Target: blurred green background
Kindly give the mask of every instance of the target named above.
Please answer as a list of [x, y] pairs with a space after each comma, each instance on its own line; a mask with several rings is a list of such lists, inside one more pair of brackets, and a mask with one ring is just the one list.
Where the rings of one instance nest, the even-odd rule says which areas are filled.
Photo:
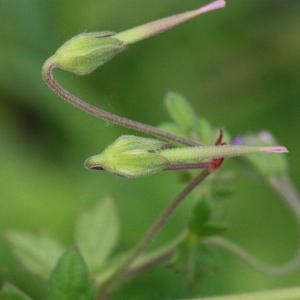
[[[165, 173], [136, 180], [126, 180], [103, 173], [88, 172], [83, 167], [84, 158], [99, 152], [119, 135], [130, 131], [107, 124], [82, 112], [63, 102], [50, 91], [42, 81], [40, 71], [42, 64], [64, 41], [81, 32], [104, 30], [118, 31], [175, 13], [194, 8], [208, 2], [201, 0], [87, 0], [83, 1], [59, 0], [0, 0], [0, 226], [0, 282], [11, 281], [33, 296], [40, 297], [44, 295], [45, 284], [27, 273], [14, 258], [2, 234], [8, 228], [47, 231], [67, 244], [72, 244], [73, 223], [81, 208], [109, 193], [116, 199], [122, 222], [122, 248], [130, 247], [143, 233], [160, 211], [182, 187], [174, 174]], [[158, 124], [168, 118], [162, 102], [165, 93], [171, 89], [187, 96], [199, 114], [204, 116], [218, 127], [225, 127], [234, 135], [267, 128], [289, 149], [290, 175], [300, 189], [299, 129], [300, 111], [300, 0], [228, 0], [228, 8], [203, 16], [161, 36], [139, 43], [90, 76], [77, 77], [61, 72], [57, 73], [62, 83], [76, 94], [116, 113], [151, 124]], [[298, 232], [289, 212], [277, 196], [261, 182], [240, 174], [235, 183], [235, 196], [226, 203], [226, 217], [231, 229], [228, 236], [241, 244], [261, 258], [272, 263], [280, 263], [293, 254]], [[199, 278], [199, 286], [194, 290], [186, 289], [182, 276], [160, 267], [125, 285], [115, 299], [168, 299], [201, 295], [211, 295], [297, 285], [300, 281], [300, 272], [283, 278], [271, 278], [258, 274], [231, 256], [219, 253], [219, 270], [208, 278]], [[189, 206], [188, 202], [162, 233], [157, 243], [167, 240], [180, 229], [186, 218]], [[235, 167], [231, 160], [225, 164], [229, 168]]]

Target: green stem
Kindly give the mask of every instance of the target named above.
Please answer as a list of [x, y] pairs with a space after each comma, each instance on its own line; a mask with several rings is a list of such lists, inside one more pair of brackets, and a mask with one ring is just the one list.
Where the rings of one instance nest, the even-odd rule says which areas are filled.
[[103, 285], [102, 288], [102, 292], [106, 293], [115, 287], [123, 276], [126, 275], [127, 271], [141, 253], [145, 251], [167, 222], [173, 214], [178, 207], [194, 189], [210, 175], [210, 170], [204, 170], [204, 171], [188, 184], [188, 185], [170, 204], [156, 220], [153, 224], [148, 230], [145, 234], [141, 241], [137, 244], [128, 256], [123, 262]]
[[[144, 255], [137, 258], [130, 266], [123, 275], [124, 279], [132, 277], [145, 272], [154, 267], [170, 259], [176, 252], [178, 248], [186, 238], [188, 234], [188, 230], [184, 230], [177, 238], [168, 244], [162, 247], [157, 250]], [[118, 267], [127, 257], [123, 255], [116, 260], [120, 263], [114, 263], [106, 269], [102, 271], [100, 275], [95, 277], [95, 282], [98, 286], [102, 286], [116, 271]]]
[[276, 290], [266, 291], [256, 292], [243, 294], [233, 295], [222, 296], [214, 297], [190, 299], [184, 299], [187, 300], [300, 300], [300, 288], [296, 287], [294, 288], [280, 289]]
[[[300, 241], [298, 241], [298, 247], [296, 252], [292, 259], [291, 259], [286, 263], [281, 266], [275, 266], [267, 264], [259, 260], [247, 252], [246, 250], [230, 241], [222, 238], [210, 238], [205, 241], [206, 243], [222, 249], [238, 257], [246, 263], [251, 267], [259, 272], [267, 275], [276, 277], [288, 275], [292, 272], [299, 270], [300, 264]], [[274, 177], [269, 179], [269, 183], [273, 189], [279, 193], [284, 201], [289, 206], [297, 221], [300, 227], [300, 198], [291, 182], [288, 177]]]
[[74, 106], [90, 114], [121, 126], [136, 130], [141, 132], [159, 137], [186, 145], [192, 146], [199, 145], [198, 142], [189, 140], [185, 138], [181, 137], [159, 129], [150, 125], [145, 124], [116, 115], [92, 105], [81, 99], [77, 97], [62, 87], [53, 76], [53, 71], [57, 66], [50, 61], [44, 64], [42, 74], [45, 81], [52, 90], [58, 95]]
[[281, 176], [279, 177], [273, 177], [269, 179], [269, 183], [272, 188], [279, 193], [291, 208], [295, 214], [296, 218], [300, 220], [300, 198], [296, 190], [296, 189], [290, 179], [286, 176]]
[[124, 276], [129, 277], [134, 276], [140, 273], [142, 273], [165, 261], [166, 261], [171, 257], [172, 257], [178, 248], [186, 238], [188, 233], [187, 231], [184, 231], [177, 239], [158, 251], [153, 253], [146, 259], [145, 258], [141, 261], [138, 259], [128, 268], [124, 275]]

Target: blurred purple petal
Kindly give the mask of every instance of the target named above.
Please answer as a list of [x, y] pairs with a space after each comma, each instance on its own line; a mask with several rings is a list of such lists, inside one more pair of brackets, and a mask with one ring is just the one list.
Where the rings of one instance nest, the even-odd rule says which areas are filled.
[[273, 138], [270, 132], [266, 131], [263, 131], [259, 133], [259, 139], [264, 142], [268, 143], [272, 142]]
[[244, 140], [242, 136], [236, 136], [232, 141], [232, 143], [230, 144], [235, 145], [242, 145], [244, 141]]

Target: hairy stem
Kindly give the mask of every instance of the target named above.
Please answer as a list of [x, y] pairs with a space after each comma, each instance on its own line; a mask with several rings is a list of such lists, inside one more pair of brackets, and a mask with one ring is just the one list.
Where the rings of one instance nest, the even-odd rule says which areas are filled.
[[206, 162], [204, 163], [188, 163], [174, 164], [170, 164], [163, 170], [168, 171], [173, 171], [184, 170], [201, 169], [207, 169], [212, 168], [212, 163], [210, 162]]
[[45, 63], [42, 73], [45, 81], [52, 90], [61, 97], [76, 107], [88, 113], [124, 127], [132, 129], [152, 135], [165, 139], [177, 142], [185, 145], [194, 146], [199, 145], [199, 143], [167, 132], [155, 127], [132, 120], [116, 115], [92, 105], [77, 97], [66, 90], [56, 81], [53, 75], [53, 71], [57, 66], [50, 61]]
[[187, 231], [184, 231], [176, 240], [159, 251], [159, 252], [155, 253], [142, 262], [136, 261], [128, 268], [124, 274], [124, 276], [129, 277], [134, 276], [140, 273], [142, 273], [165, 261], [166, 261], [175, 253], [177, 249], [187, 237]]
[[209, 176], [210, 172], [209, 170], [205, 170], [191, 181], [188, 185], [170, 204], [156, 220], [153, 224], [145, 234], [141, 241], [137, 244], [128, 256], [110, 278], [105, 282], [103, 286], [104, 292], [111, 289], [119, 279], [125, 275], [127, 271], [141, 253], [145, 251], [149, 245], [154, 239], [158, 234], [170, 218], [178, 207], [195, 188]]
[[[222, 238], [210, 238], [204, 242], [222, 249], [238, 257], [245, 262], [250, 266], [256, 270], [266, 275], [275, 277], [282, 276], [289, 274], [299, 269], [300, 265], [300, 241], [298, 241], [298, 249], [295, 254], [293, 258], [283, 265], [281, 266], [275, 266], [267, 264], [259, 260], [247, 252], [246, 250], [230, 241]], [[280, 194], [287, 205], [289, 206], [297, 221], [300, 227], [300, 199], [294, 187], [289, 178], [285, 177], [274, 177], [269, 180], [269, 182], [272, 188]]]
[[[124, 273], [123, 276], [124, 279], [132, 277], [144, 272], [166, 261], [172, 257], [175, 253], [177, 249], [187, 237], [188, 231], [184, 230], [177, 238], [165, 246], [160, 248], [156, 251], [152, 251], [151, 253], [147, 254], [147, 253], [142, 256], [138, 257], [127, 269]], [[102, 271], [100, 275], [95, 278], [95, 283], [96, 281], [97, 286], [101, 286], [117, 271], [118, 267], [127, 257], [122, 255], [120, 258], [120, 264], [113, 264], [106, 269]]]
[[184, 163], [188, 161], [195, 161], [200, 160], [202, 161], [210, 159], [221, 158], [227, 158], [259, 153], [286, 153], [288, 152], [287, 148], [282, 146], [270, 147], [251, 146], [227, 145], [215, 145], [213, 146], [201, 146], [169, 148], [163, 149], [159, 151], [159, 154], [165, 157], [169, 162], [174, 163]]

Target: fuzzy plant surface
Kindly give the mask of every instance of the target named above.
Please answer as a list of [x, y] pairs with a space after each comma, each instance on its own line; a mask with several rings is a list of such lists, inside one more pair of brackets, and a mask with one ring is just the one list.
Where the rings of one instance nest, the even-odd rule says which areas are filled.
[[[48, 283], [47, 300], [103, 300], [112, 299], [126, 281], [159, 265], [165, 265], [171, 271], [184, 273], [188, 289], [199, 284], [199, 280], [208, 269], [212, 271], [218, 266], [215, 251], [226, 251], [245, 262], [256, 270], [270, 276], [283, 276], [300, 268], [300, 250], [298, 249], [295, 256], [285, 264], [278, 266], [269, 265], [257, 259], [247, 251], [226, 237], [228, 227], [220, 215], [220, 198], [230, 198], [235, 176], [244, 169], [245, 164], [271, 188], [280, 194], [299, 222], [300, 218], [300, 206], [299, 197], [288, 175], [288, 165], [285, 155], [288, 151], [286, 147], [278, 145], [271, 133], [264, 131], [257, 134], [245, 134], [231, 139], [227, 130], [215, 128], [209, 121], [197, 114], [186, 98], [175, 92], [167, 93], [165, 100], [165, 105], [171, 120], [156, 127], [119, 116], [90, 104], [65, 89], [54, 77], [54, 70], [59, 69], [81, 76], [90, 74], [127, 49], [133, 44], [171, 29], [200, 15], [223, 8], [226, 4], [224, 0], [217, 0], [203, 7], [142, 25], [119, 33], [105, 32], [82, 33], [65, 42], [45, 63], [42, 70], [43, 79], [55, 93], [76, 107], [95, 116], [127, 128], [138, 131], [139, 135], [125, 134], [119, 137], [99, 153], [87, 158], [84, 164], [86, 169], [100, 172], [107, 172], [128, 179], [134, 179], [162, 172], [176, 172], [180, 181], [186, 184], [182, 191], [165, 208], [137, 243], [126, 251], [119, 251], [121, 221], [117, 212], [115, 201], [109, 196], [83, 211], [79, 216], [74, 227], [73, 245], [65, 245], [45, 233], [36, 234], [26, 231], [10, 230], [6, 231], [6, 238], [15, 256], [27, 270]], [[150, 252], [149, 247], [184, 201], [191, 198], [193, 206], [182, 230], [167, 243]], [[262, 299], [295, 300], [300, 298], [299, 289], [295, 289], [215, 298], [210, 299], [230, 300], [239, 299]], [[32, 299], [11, 285], [5, 285], [0, 293], [0, 300], [24, 300]], [[228, 158], [238, 158], [236, 162], [239, 169], [234, 175], [222, 167]]]
[[[49, 283], [48, 293], [50, 299], [77, 299], [75, 295], [80, 295], [81, 299], [105, 299], [117, 292], [122, 282], [130, 280], [160, 265], [164, 265], [169, 271], [184, 274], [187, 286], [192, 287], [201, 283], [200, 279], [217, 270], [218, 264], [217, 252], [225, 251], [240, 259], [257, 271], [272, 276], [282, 276], [297, 270], [300, 265], [300, 253], [282, 266], [272, 266], [258, 260], [246, 250], [226, 238], [229, 229], [219, 212], [233, 194], [234, 179], [238, 175], [221, 167], [224, 159], [217, 156], [200, 165], [198, 162], [165, 171], [178, 171], [178, 179], [184, 183], [190, 182], [198, 168], [204, 168], [203, 173], [191, 181], [194, 191], [192, 195], [193, 207], [182, 231], [158, 248], [147, 250], [148, 245], [160, 231], [191, 188], [191, 183], [166, 209], [136, 246], [126, 251], [118, 251], [121, 234], [121, 221], [116, 206], [116, 202], [111, 196], [107, 196], [94, 204], [82, 210], [74, 225], [72, 244], [66, 245], [44, 232], [37, 233], [14, 230], [8, 230], [5, 235], [14, 255], [28, 272]], [[271, 134], [264, 131], [256, 135], [245, 135], [231, 139], [229, 133], [215, 128], [203, 117], [199, 117], [184, 97], [174, 92], [166, 94], [165, 104], [171, 119], [158, 127], [187, 138], [193, 137], [199, 142], [220, 144], [222, 139], [232, 140], [230, 149], [253, 151], [257, 154], [242, 156], [242, 161], [237, 161], [237, 166], [241, 168], [235, 172], [244, 172], [245, 164], [272, 188], [279, 193], [299, 220], [299, 198], [291, 182], [287, 186], [288, 174], [288, 164], [285, 156], [262, 154], [260, 149], [273, 148], [277, 142]], [[162, 155], [155, 152], [159, 150], [182, 149], [174, 144], [152, 139], [133, 136], [123, 136], [117, 140], [117, 151], [133, 152], [132, 156], [141, 156], [145, 150], [147, 155]], [[295, 289], [231, 296], [225, 296], [223, 300], [248, 299], [255, 297], [262, 299], [294, 300], [299, 298], [299, 290]], [[186, 113], [192, 113], [194, 120], [192, 125], [185, 123], [182, 116]], [[2, 293], [21, 293], [11, 286], [4, 286]], [[125, 165], [136, 171], [135, 164], [129, 163], [127, 159]], [[290, 192], [285, 194], [279, 187], [283, 186]], [[195, 146], [196, 151], [202, 153], [202, 146]], [[217, 150], [217, 147], [203, 146], [206, 154], [206, 148]], [[31, 299], [24, 295], [14, 299]], [[149, 167], [147, 161], [143, 159], [142, 165]], [[201, 187], [196, 187], [199, 182], [203, 183]], [[280, 184], [274, 186], [274, 180]], [[243, 143], [247, 148], [240, 148]], [[108, 150], [113, 151], [109, 145]]]

